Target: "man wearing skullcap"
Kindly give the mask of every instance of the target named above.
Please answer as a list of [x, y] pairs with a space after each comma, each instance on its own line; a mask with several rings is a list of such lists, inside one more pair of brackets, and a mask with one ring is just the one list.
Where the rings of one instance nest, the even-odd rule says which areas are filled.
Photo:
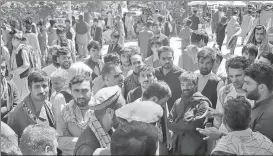
[[158, 122], [163, 115], [163, 110], [161, 106], [152, 101], [138, 101], [140, 102], [136, 102], [130, 103], [116, 110], [115, 113], [121, 123], [124, 121], [127, 122], [136, 121], [140, 121], [152, 124], [156, 124], [156, 122]]
[[[123, 106], [115, 111], [115, 113], [117, 117], [119, 122], [123, 125], [125, 125], [136, 122], [141, 122], [153, 125], [158, 126], [157, 124], [160, 119], [163, 115], [163, 110], [161, 106], [151, 101], [140, 101], [138, 102], [134, 102]], [[92, 154], [95, 155], [110, 155], [110, 149], [100, 148], [99, 148]], [[158, 131], [157, 137], [162, 137], [162, 132], [160, 129], [156, 130], [155, 126], [154, 128], [155, 132]], [[114, 153], [114, 154], [119, 153], [120, 153], [119, 149], [115, 148], [116, 149], [111, 149]], [[134, 136], [132, 135], [127, 137], [129, 138], [128, 139]], [[123, 154], [129, 154], [128, 152], [122, 151], [126, 153]], [[146, 147], [149, 148], [149, 146]]]
[[93, 110], [89, 117], [89, 121], [87, 126], [80, 136], [78, 140], [74, 151], [74, 155], [92, 155], [97, 148], [105, 148], [110, 149], [111, 137], [110, 139], [111, 131], [112, 127], [117, 128], [119, 123], [115, 114], [115, 110], [125, 105], [125, 101], [122, 95], [120, 87], [116, 85], [117, 86], [107, 87], [102, 89], [97, 92], [94, 97], [89, 104], [90, 110]]
[[149, 85], [147, 89], [143, 92], [141, 99], [137, 100], [137, 101], [141, 100], [142, 101], [152, 101], [156, 103], [162, 107], [163, 111], [163, 115], [161, 118], [159, 123], [160, 131], [162, 131], [162, 137], [159, 138], [159, 155], [167, 155], [169, 152], [171, 141], [171, 134], [167, 126], [167, 118], [169, 114], [168, 105], [167, 107], [167, 102], [172, 95], [170, 88], [166, 82], [161, 81], [157, 81]]

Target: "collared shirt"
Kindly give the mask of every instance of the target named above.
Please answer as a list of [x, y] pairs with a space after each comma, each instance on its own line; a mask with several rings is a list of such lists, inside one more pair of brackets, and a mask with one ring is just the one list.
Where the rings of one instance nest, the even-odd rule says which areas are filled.
[[167, 103], [168, 103], [168, 109], [171, 110], [172, 108], [172, 107], [177, 99], [180, 98], [182, 92], [181, 89], [180, 84], [179, 77], [184, 71], [184, 70], [176, 66], [173, 66], [171, 70], [165, 75], [163, 72], [163, 68], [161, 67], [155, 69], [155, 75], [158, 80], [162, 80], [166, 82], [169, 86], [171, 90], [172, 94], [172, 96]]
[[240, 131], [234, 131], [230, 132], [225, 136], [220, 139], [212, 153], [224, 152], [227, 156], [227, 154], [244, 155], [272, 155], [273, 153], [273, 145], [271, 141], [266, 137], [260, 133], [258, 132], [253, 132], [249, 127], [248, 129]]
[[199, 77], [198, 82], [198, 91], [201, 92], [202, 92], [206, 85], [208, 81], [211, 76], [211, 73], [207, 74], [209, 75], [205, 75], [199, 74], [198, 79]]
[[273, 126], [272, 122], [273, 116], [273, 95], [271, 95], [271, 96], [255, 104], [252, 110], [251, 115], [251, 119], [250, 128], [254, 131], [258, 131], [269, 138], [272, 142], [273, 140]]

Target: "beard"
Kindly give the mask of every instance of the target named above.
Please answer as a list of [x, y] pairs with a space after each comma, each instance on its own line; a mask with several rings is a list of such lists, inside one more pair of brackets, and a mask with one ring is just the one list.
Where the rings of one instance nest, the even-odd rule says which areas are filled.
[[79, 107], [83, 107], [87, 106], [90, 100], [89, 98], [89, 100], [84, 98], [79, 98], [74, 100], [76, 105]]
[[71, 65], [71, 62], [67, 61], [68, 62], [65, 62], [60, 66], [64, 69], [69, 69]]
[[163, 66], [164, 69], [171, 69], [173, 65], [170, 63], [165, 63]]
[[183, 90], [182, 91], [182, 96], [188, 98], [193, 97], [191, 96], [195, 93], [194, 90], [186, 89], [185, 89]]
[[212, 71], [205, 68], [202, 69], [201, 67], [200, 72], [202, 75], [207, 75]]
[[261, 97], [260, 96], [258, 92], [258, 88], [254, 89], [253, 91], [249, 92], [247, 92], [247, 96], [246, 97], [251, 100], [257, 100]]

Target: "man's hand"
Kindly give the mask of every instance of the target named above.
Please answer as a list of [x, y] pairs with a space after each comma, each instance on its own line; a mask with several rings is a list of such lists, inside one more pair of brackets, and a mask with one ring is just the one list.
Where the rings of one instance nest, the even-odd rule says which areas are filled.
[[212, 118], [218, 117], [222, 117], [222, 113], [221, 113], [218, 111], [212, 108], [208, 107], [208, 111], [209, 109], [207, 116], [207, 117]]
[[204, 135], [207, 136], [202, 139], [204, 140], [216, 140], [220, 139], [220, 138], [222, 134], [217, 128], [213, 127], [209, 127], [209, 128], [202, 129], [198, 128], [195, 129], [198, 131], [199, 131], [199, 133]]

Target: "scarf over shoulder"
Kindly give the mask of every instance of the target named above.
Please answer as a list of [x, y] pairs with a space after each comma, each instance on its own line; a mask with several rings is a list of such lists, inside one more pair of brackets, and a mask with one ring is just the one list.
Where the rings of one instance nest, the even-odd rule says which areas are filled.
[[[273, 53], [273, 46], [269, 43], [268, 38], [267, 30], [266, 30], [265, 26], [262, 25], [262, 28], [264, 32], [263, 35], [264, 33], [264, 39], [262, 41], [261, 45], [260, 45], [258, 50], [258, 54], [257, 59], [261, 54], [266, 53]], [[257, 45], [257, 42], [255, 38], [255, 28], [254, 28], [251, 34], [247, 43], [251, 43], [255, 45]]]

